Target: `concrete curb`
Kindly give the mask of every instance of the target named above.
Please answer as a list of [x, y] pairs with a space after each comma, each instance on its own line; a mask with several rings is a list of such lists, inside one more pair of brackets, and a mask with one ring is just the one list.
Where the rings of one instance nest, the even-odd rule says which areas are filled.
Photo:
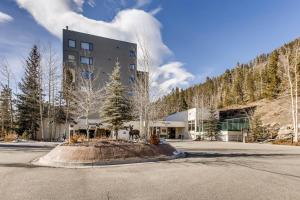
[[35, 159], [36, 160], [31, 161], [31, 164], [35, 166], [47, 167], [60, 168], [69, 168], [73, 169], [82, 168], [95, 168], [108, 167], [124, 165], [138, 164], [155, 162], [172, 160], [175, 159], [187, 157], [185, 153], [180, 151], [175, 151], [173, 156], [148, 157], [150, 158], [134, 158], [110, 160], [98, 162], [55, 162], [47, 160], [44, 160], [43, 157]]

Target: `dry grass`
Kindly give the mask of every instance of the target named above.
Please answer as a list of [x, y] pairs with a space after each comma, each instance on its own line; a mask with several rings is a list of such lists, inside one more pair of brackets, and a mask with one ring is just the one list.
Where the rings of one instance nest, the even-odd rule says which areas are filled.
[[72, 144], [77, 143], [81, 143], [85, 141], [86, 140], [86, 136], [84, 135], [78, 134], [74, 134], [76, 135], [71, 136], [70, 143]]
[[9, 134], [5, 134], [4, 139], [5, 142], [11, 142], [17, 139], [18, 138], [17, 134], [13, 133], [7, 133]]
[[149, 140], [150, 144], [158, 145], [160, 143], [160, 139], [159, 138], [156, 134], [152, 134], [150, 137], [150, 142]]
[[300, 146], [300, 142], [294, 143], [296, 142], [292, 142], [292, 139], [278, 139], [280, 140], [276, 140], [272, 142], [272, 144], [283, 145], [287, 145]]

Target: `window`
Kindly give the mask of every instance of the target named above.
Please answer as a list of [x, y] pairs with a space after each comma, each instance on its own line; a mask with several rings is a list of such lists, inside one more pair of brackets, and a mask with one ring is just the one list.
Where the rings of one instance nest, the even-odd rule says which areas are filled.
[[135, 57], [136, 55], [135, 56], [135, 51], [131, 50], [129, 53], [130, 58], [131, 57]]
[[93, 72], [87, 71], [83, 71], [82, 73], [81, 71], [81, 76], [85, 79], [91, 80], [91, 78], [92, 80], [94, 76]]
[[85, 50], [89, 50], [89, 51], [93, 50], [93, 44], [91, 43], [85, 42], [81, 42], [81, 49]]
[[129, 67], [130, 70], [135, 70], [135, 64], [130, 64]]
[[135, 78], [132, 74], [129, 78], [129, 83], [134, 83], [135, 79]]
[[74, 63], [76, 59], [74, 55], [68, 55], [68, 61]]
[[71, 48], [76, 48], [76, 41], [74, 40], [69, 39], [68, 42], [68, 46]]
[[92, 65], [93, 63], [93, 58], [91, 57], [87, 57], [81, 56], [80, 59], [80, 63], [83, 64]]
[[72, 60], [71, 61], [75, 60], [75, 56], [73, 55], [68, 55], [68, 60]]
[[192, 121], [188, 121], [188, 131], [195, 131], [195, 120], [190, 120]]
[[129, 91], [128, 94], [128, 96], [134, 96], [134, 92], [133, 91]]

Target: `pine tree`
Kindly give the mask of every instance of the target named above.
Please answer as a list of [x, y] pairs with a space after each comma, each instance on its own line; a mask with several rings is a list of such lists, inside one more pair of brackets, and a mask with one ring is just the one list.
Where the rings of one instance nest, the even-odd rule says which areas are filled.
[[235, 98], [236, 101], [235, 102], [236, 104], [243, 103], [244, 101], [244, 96], [243, 81], [244, 83], [243, 76], [243, 72], [242, 67], [238, 67], [236, 70], [236, 73], [234, 81], [233, 90], [233, 94]]
[[1, 128], [1, 134], [9, 132], [12, 128], [12, 124], [13, 122], [11, 121], [12, 117], [12, 113], [13, 114], [11, 109], [12, 107], [11, 105], [12, 101], [11, 103], [12, 96], [11, 98], [12, 93], [10, 88], [6, 85], [1, 92], [0, 97], [0, 110]]
[[18, 113], [17, 117], [19, 132], [24, 133], [22, 132], [27, 132], [34, 139], [36, 139], [38, 129], [39, 129], [40, 110], [39, 99], [40, 92], [39, 77], [40, 61], [41, 59], [39, 51], [36, 45], [32, 48], [29, 56], [26, 61], [25, 75], [22, 79], [21, 83], [19, 83], [19, 87], [22, 93], [17, 95], [17, 107]]
[[118, 131], [123, 125], [123, 123], [131, 119], [130, 108], [130, 104], [128, 99], [125, 95], [126, 90], [122, 84], [121, 82], [120, 75], [120, 68], [118, 60], [114, 69], [110, 77], [109, 81], [105, 87], [105, 100], [104, 100], [100, 115], [101, 116], [101, 120], [103, 123], [107, 123], [115, 133], [116, 139], [118, 139]]
[[277, 51], [274, 51], [271, 55], [269, 59], [269, 62], [267, 67], [266, 86], [266, 97], [270, 99], [275, 99], [279, 92], [279, 89], [280, 79], [277, 72], [278, 70], [278, 59], [279, 55]]
[[186, 101], [184, 95], [183, 91], [180, 92], [179, 103], [179, 110], [178, 111], [180, 112], [188, 109], [188, 106]]
[[248, 74], [246, 81], [246, 84], [247, 90], [246, 90], [249, 101], [252, 102], [255, 100], [255, 84], [254, 80], [253, 73], [252, 71], [249, 71]]
[[204, 129], [205, 131], [205, 136], [210, 138], [212, 140], [213, 138], [217, 139], [216, 138], [219, 134], [219, 130], [218, 121], [216, 116], [216, 112], [213, 106], [211, 106], [209, 110], [209, 117], [207, 121]]
[[232, 87], [231, 89], [232, 82], [231, 84], [232, 80], [232, 76], [230, 70], [227, 69], [225, 72], [223, 79], [223, 86], [224, 84], [223, 89], [224, 94], [223, 101], [224, 101], [223, 104], [225, 106], [229, 106], [232, 102], [232, 92], [231, 94]]
[[175, 104], [176, 109], [175, 107], [176, 112], [179, 112], [181, 105], [180, 106], [181, 102], [181, 96], [180, 91], [178, 87], [175, 88], [174, 99], [176, 103]]
[[265, 138], [266, 136], [262, 123], [262, 122], [259, 116], [255, 115], [251, 117], [250, 122], [250, 130], [252, 138], [253, 141], [257, 142], [259, 138], [260, 139]]

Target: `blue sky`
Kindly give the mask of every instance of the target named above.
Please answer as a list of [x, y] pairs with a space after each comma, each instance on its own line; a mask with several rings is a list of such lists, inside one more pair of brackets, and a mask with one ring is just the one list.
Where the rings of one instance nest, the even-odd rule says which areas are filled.
[[[85, 16], [85, 20], [89, 19], [110, 23], [121, 11], [135, 9], [142, 10], [149, 14], [154, 10], [159, 11], [150, 18], [129, 17], [130, 26], [141, 26], [144, 19], [148, 20], [143, 28], [150, 30], [155, 19], [160, 22], [161, 27], [153, 25], [154, 32], [151, 36], [151, 44], [153, 49], [161, 49], [154, 56], [165, 54], [157, 59], [155, 70], [161, 72], [155, 76], [166, 80], [157, 84], [166, 84], [165, 92], [173, 86], [185, 87], [202, 81], [207, 76], [215, 76], [234, 66], [238, 62], [247, 62], [262, 53], [266, 53], [300, 36], [299, 16], [300, 0], [294, 0], [163, 0], [97, 0], [93, 1], [89, 0], [54, 0], [52, 4], [59, 1], [66, 2], [62, 5], [68, 7], [63, 12], [70, 11]], [[0, 12], [9, 15], [12, 19], [0, 20], [0, 57], [6, 57], [13, 71], [20, 77], [22, 73], [21, 61], [26, 57], [33, 43], [45, 44], [50, 41], [60, 54], [61, 52], [61, 40], [58, 33], [59, 27], [52, 29], [51, 18], [51, 12], [56, 15], [53, 11], [55, 7], [47, 13], [34, 16], [35, 9], [39, 9], [41, 5], [32, 5], [30, 0], [0, 0]], [[113, 27], [112, 38], [132, 38], [126, 28], [120, 29]], [[155, 38], [155, 30], [160, 30], [161, 42], [156, 43]], [[79, 29], [95, 32], [91, 27], [73, 27]], [[155, 45], [162, 47], [166, 46], [166, 49], [156, 48]], [[104, 36], [109, 36], [110, 31], [106, 31]], [[119, 22], [115, 26], [129, 23]], [[118, 35], [123, 33], [129, 36]], [[48, 6], [40, 9], [48, 9]], [[57, 3], [60, 7], [62, 3]]]

